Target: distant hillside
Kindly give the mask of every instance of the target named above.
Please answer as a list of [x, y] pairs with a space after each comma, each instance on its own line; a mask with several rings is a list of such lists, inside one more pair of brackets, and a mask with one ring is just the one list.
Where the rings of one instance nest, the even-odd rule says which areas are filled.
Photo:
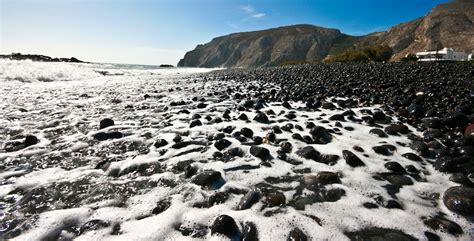
[[335, 54], [356, 46], [365, 46], [377, 44], [386, 44], [393, 48], [395, 53], [392, 59], [397, 60], [409, 53], [414, 53], [419, 51], [439, 49], [446, 47], [451, 47], [457, 50], [468, 52], [474, 51], [474, 0], [457, 0], [439, 5], [432, 9], [426, 16], [404, 23], [399, 24], [385, 31], [361, 36], [352, 36], [342, 33], [336, 29], [330, 29], [306, 24], [289, 26], [259, 31], [237, 33], [215, 38], [208, 43], [198, 46], [193, 50], [186, 53], [183, 59], [179, 61], [178, 66], [195, 67], [262, 67], [273, 66], [292, 61], [307, 61], [322, 60], [331, 54]]

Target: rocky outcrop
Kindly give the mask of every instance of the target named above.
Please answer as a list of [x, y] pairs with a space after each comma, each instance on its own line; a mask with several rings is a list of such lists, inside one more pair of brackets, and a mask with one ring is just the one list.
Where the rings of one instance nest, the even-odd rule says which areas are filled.
[[422, 51], [439, 49], [446, 47], [469, 53], [474, 51], [474, 0], [455, 0], [450, 2], [436, 6], [425, 16], [408, 22], [399, 24], [385, 31], [361, 36], [352, 36], [342, 33], [336, 29], [330, 29], [309, 25], [295, 25], [259, 31], [230, 34], [226, 36], [218, 37], [203, 45], [198, 45], [194, 50], [187, 52], [183, 59], [179, 61], [178, 66], [195, 67], [260, 67], [275, 66], [291, 61], [308, 61], [321, 60], [331, 54], [339, 53], [355, 46], [366, 46], [376, 44], [386, 44], [394, 50], [393, 60], [397, 60], [407, 54]]
[[434, 50], [446, 47], [453, 48], [459, 51], [470, 53], [474, 51], [474, 1], [468, 0], [457, 0], [434, 7], [426, 16], [421, 18], [397, 25], [382, 33], [377, 41], [379, 43], [385, 43], [392, 47], [396, 53], [393, 58], [398, 59], [410, 53], [428, 50]]
[[78, 60], [78, 59], [74, 57], [68, 58], [54, 58], [47, 56], [43, 55], [29, 54], [13, 53], [9, 55], [0, 55], [0, 59], [2, 58], [6, 59], [15, 60], [30, 60], [40, 62], [65, 62], [80, 63], [84, 63], [84, 61]]
[[204, 45], [198, 45], [194, 50], [189, 52], [179, 61], [178, 66], [206, 67], [261, 67], [278, 65], [288, 61], [297, 60], [307, 60], [320, 59], [326, 56], [335, 40], [344, 36], [339, 30], [325, 28], [309, 25], [294, 25], [290, 26], [252, 32], [238, 33], [216, 38]]

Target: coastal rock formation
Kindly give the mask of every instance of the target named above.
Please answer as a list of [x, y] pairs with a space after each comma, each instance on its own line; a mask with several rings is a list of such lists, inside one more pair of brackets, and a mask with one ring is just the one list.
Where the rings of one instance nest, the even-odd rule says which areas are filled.
[[262, 67], [275, 66], [294, 61], [312, 61], [325, 59], [328, 55], [337, 54], [355, 46], [366, 46], [378, 44], [386, 44], [394, 50], [393, 60], [398, 60], [407, 54], [428, 50], [434, 50], [448, 47], [469, 53], [474, 51], [474, 2], [467, 0], [455, 0], [450, 2], [436, 6], [425, 16], [411, 21], [399, 24], [385, 31], [373, 33], [362, 36], [352, 36], [342, 33], [338, 30], [303, 24], [250, 32], [236, 33], [215, 38], [208, 43], [199, 45], [193, 50], [186, 53], [183, 59], [179, 61], [178, 66], [187, 67]]
[[343, 36], [339, 30], [325, 28], [309, 25], [295, 25], [260, 31], [241, 33], [237, 33], [221, 37], [214, 38], [211, 42], [204, 45], [198, 45], [195, 50], [188, 52], [185, 56], [178, 64], [178, 66], [213, 67], [261, 67], [278, 65], [293, 60], [320, 59], [327, 55], [330, 48], [336, 39]]
[[54, 58], [47, 56], [44, 55], [30, 54], [13, 53], [9, 55], [0, 55], [0, 59], [19, 60], [30, 60], [40, 62], [65, 62], [78, 63], [82, 63], [85, 61], [78, 60], [78, 59], [74, 57], [68, 58]]

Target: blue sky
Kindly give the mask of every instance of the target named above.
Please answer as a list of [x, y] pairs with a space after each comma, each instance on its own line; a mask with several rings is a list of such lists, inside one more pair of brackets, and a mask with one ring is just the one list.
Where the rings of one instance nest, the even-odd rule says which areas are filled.
[[434, 6], [448, 0], [284, 0], [262, 0], [252, 1], [222, 0], [68, 0], [0, 0], [0, 54], [15, 52], [44, 54], [56, 57], [69, 57], [74, 56], [80, 59], [99, 62], [155, 64], [167, 63], [176, 64], [186, 51], [193, 49], [198, 44], [209, 42], [212, 38], [230, 33], [263, 29], [287, 25], [305, 23], [332, 28], [337, 28], [347, 34], [360, 35], [376, 31], [382, 31], [396, 24], [423, 16]]

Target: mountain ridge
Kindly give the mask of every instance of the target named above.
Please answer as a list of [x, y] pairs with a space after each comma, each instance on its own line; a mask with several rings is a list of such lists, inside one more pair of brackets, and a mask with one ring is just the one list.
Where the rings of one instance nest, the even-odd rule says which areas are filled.
[[227, 35], [216, 37], [206, 44], [199, 44], [195, 49], [190, 51], [179, 61], [178, 66], [187, 67], [266, 67], [279, 65], [289, 61], [307, 61], [322, 60], [329, 55], [339, 53], [355, 46], [365, 46], [377, 44], [386, 44], [394, 50], [393, 60], [398, 60], [407, 54], [427, 50], [439, 49], [445, 47], [451, 47], [464, 52], [472, 52], [474, 48], [474, 1], [462, 0], [455, 0], [435, 6], [424, 16], [395, 25], [384, 31], [371, 33], [360, 36], [354, 36], [343, 33], [339, 29], [328, 28], [307, 24], [299, 24], [279, 27], [256, 31], [233, 33]]

